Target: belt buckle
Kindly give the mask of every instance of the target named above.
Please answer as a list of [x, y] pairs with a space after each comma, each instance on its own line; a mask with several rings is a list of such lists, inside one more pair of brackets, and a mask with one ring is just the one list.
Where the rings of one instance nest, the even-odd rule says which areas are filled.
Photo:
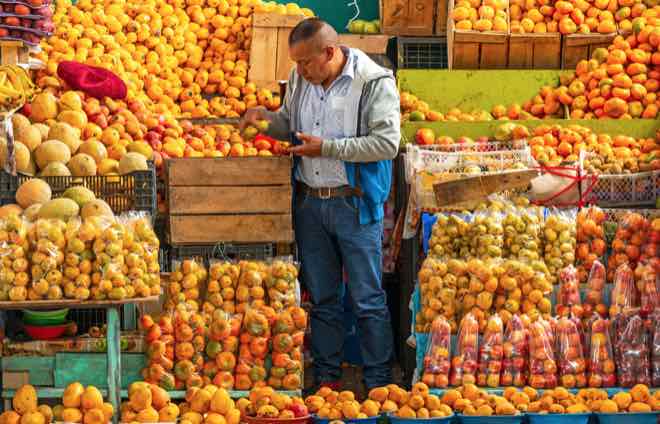
[[[322, 200], [329, 200], [331, 197], [331, 188], [327, 187], [323, 187], [325, 188], [319, 188], [318, 190], [319, 198]], [[324, 194], [324, 191], [327, 191], [327, 194]]]

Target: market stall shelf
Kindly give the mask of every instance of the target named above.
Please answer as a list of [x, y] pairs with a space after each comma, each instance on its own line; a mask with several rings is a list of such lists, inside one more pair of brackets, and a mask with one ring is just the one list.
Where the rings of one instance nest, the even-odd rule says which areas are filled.
[[559, 33], [529, 34], [517, 34], [511, 33], [509, 37], [508, 68], [515, 69], [559, 69], [561, 65], [561, 36]]
[[[436, 21], [436, 0], [380, 0], [381, 28], [384, 34], [392, 35], [415, 36], [428, 36], [433, 35], [435, 27], [439, 36], [446, 27], [440, 21]], [[438, 1], [438, 7], [441, 7], [444, 2], [444, 18], [446, 21], [447, 11], [447, 6], [446, 2]], [[438, 20], [442, 17], [438, 16]]]
[[562, 69], [575, 69], [575, 67], [580, 60], [589, 59], [594, 51], [598, 48], [602, 47], [607, 48], [612, 42], [616, 36], [616, 32], [611, 34], [578, 34], [564, 35], [562, 38], [562, 47], [561, 51], [562, 56], [561, 65]]
[[0, 41], [0, 58], [2, 64], [27, 64], [29, 61], [29, 54], [28, 47], [21, 41]]

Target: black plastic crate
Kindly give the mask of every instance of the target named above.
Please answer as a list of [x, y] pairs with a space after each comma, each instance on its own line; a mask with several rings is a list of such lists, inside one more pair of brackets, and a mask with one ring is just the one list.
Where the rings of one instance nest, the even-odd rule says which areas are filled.
[[398, 69], [448, 69], [448, 62], [447, 37], [397, 37], [397, 43]]
[[[136, 171], [130, 174], [124, 175], [76, 177], [69, 176], [61, 177], [38, 177], [49, 184], [54, 198], [60, 197], [67, 188], [78, 185], [83, 185], [95, 193], [96, 197], [107, 202], [115, 214], [131, 211], [145, 211], [150, 213], [153, 221], [157, 209], [156, 184], [156, 175], [153, 163], [149, 161], [149, 169], [145, 171]], [[20, 174], [13, 176], [2, 169], [0, 173], [0, 205], [15, 203], [16, 190], [23, 182], [36, 177]]]
[[[224, 243], [224, 244], [197, 246], [186, 246], [170, 247], [169, 254], [170, 263], [174, 261], [189, 258], [202, 258], [207, 265], [210, 260], [215, 259], [252, 260], [265, 260], [274, 257], [276, 253], [276, 246], [272, 243], [248, 244], [234, 244]], [[170, 271], [174, 268], [170, 264]]]

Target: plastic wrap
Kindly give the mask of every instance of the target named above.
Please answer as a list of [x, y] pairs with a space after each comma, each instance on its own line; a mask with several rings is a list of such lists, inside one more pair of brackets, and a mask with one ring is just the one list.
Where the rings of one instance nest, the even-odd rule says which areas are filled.
[[473, 214], [473, 218], [470, 224], [469, 234], [470, 246], [470, 256], [482, 259], [499, 258], [503, 257], [504, 244], [502, 220], [502, 214], [496, 211], [487, 210], [485, 211], [478, 211]]
[[293, 390], [302, 389], [303, 379], [302, 346], [304, 342], [304, 337], [307, 320], [306, 312], [301, 308], [297, 306], [291, 306], [286, 310], [279, 313], [275, 319], [272, 331], [273, 332], [272, 347], [272, 365], [269, 371], [268, 385], [276, 389]]
[[655, 311], [652, 317], [652, 327], [651, 325], [652, 333], [652, 344], [651, 348], [652, 362], [652, 383], [653, 387], [660, 387], [660, 311]]
[[521, 208], [508, 211], [503, 221], [504, 241], [504, 254], [507, 258], [525, 261], [535, 261], [541, 259], [542, 255], [541, 230], [542, 230], [541, 217], [538, 209], [534, 208]]
[[[126, 265], [128, 269], [128, 275], [129, 283], [133, 288], [136, 297], [142, 297], [157, 296], [161, 294], [161, 288], [159, 254], [160, 242], [152, 227], [150, 214], [143, 212], [129, 212], [121, 217], [127, 228], [125, 233]], [[126, 243], [126, 239], [132, 239], [130, 243]]]
[[267, 290], [268, 300], [268, 304], [277, 312], [283, 311], [291, 307], [297, 306], [297, 291], [298, 265], [293, 262], [292, 258], [286, 259], [274, 259], [270, 265], [268, 274], [265, 280], [265, 286]]
[[421, 307], [415, 318], [415, 331], [420, 332], [430, 332], [432, 324], [436, 317], [443, 316], [448, 320], [453, 333], [457, 328], [457, 321], [456, 317], [459, 298], [458, 299], [459, 283], [467, 287], [468, 276], [465, 262], [458, 260], [445, 260], [428, 257], [423, 263], [418, 275]]
[[462, 299], [459, 310], [463, 313], [471, 312], [478, 321], [480, 334], [484, 331], [486, 327], [488, 318], [493, 310], [495, 295], [499, 285], [497, 271], [502, 269], [499, 265], [499, 261], [490, 260], [484, 261], [477, 259], [472, 259], [467, 262], [468, 278], [468, 291], [463, 296], [459, 295], [459, 299]]
[[595, 260], [591, 268], [587, 282], [587, 285], [584, 304], [583, 305], [585, 321], [589, 321], [594, 314], [596, 314], [602, 317], [606, 317], [608, 313], [608, 309], [604, 302], [604, 293], [606, 282], [606, 270], [604, 266], [600, 261]]
[[522, 387], [526, 385], [528, 373], [527, 360], [529, 353], [528, 336], [528, 332], [523, 322], [518, 314], [514, 314], [508, 323], [506, 329], [505, 340], [503, 346], [503, 351], [502, 372], [500, 380], [501, 385]]
[[610, 300], [611, 304], [609, 310], [610, 317], [613, 317], [632, 308], [635, 308], [638, 304], [638, 295], [633, 273], [627, 263], [623, 263], [616, 271], [614, 278], [614, 282], [611, 293]]
[[165, 308], [172, 309], [181, 303], [186, 303], [193, 310], [200, 310], [199, 302], [209, 274], [200, 258], [190, 258], [188, 259], [173, 261], [172, 272], [170, 276], [170, 281], [167, 290], [167, 296], [165, 304]]
[[596, 316], [591, 325], [590, 343], [589, 372], [588, 383], [589, 387], [597, 388], [604, 387], [614, 387], [616, 383], [615, 365], [611, 338], [610, 335], [610, 325], [609, 320]]
[[20, 216], [15, 214], [11, 214], [0, 221], [0, 300], [5, 301], [9, 300], [14, 301], [24, 301], [28, 299], [28, 286], [31, 280], [30, 275], [28, 228], [27, 222]]
[[216, 309], [212, 315], [207, 334], [208, 338], [205, 351], [206, 355], [206, 361], [203, 371], [204, 376], [210, 379], [214, 385], [230, 390], [234, 388], [234, 372], [237, 362], [237, 357], [239, 346], [239, 339], [242, 322], [242, 316], [238, 314], [233, 315], [221, 309]]
[[257, 308], [266, 305], [265, 280], [268, 274], [268, 265], [263, 262], [255, 261], [242, 261], [239, 263], [240, 271], [240, 275], [236, 291], [236, 313], [245, 313], [248, 308]]
[[533, 321], [541, 317], [548, 317], [552, 311], [552, 307], [550, 297], [552, 293], [552, 285], [549, 280], [547, 269], [542, 261], [535, 261], [528, 263], [515, 260], [507, 260], [503, 265], [505, 273], [500, 278], [500, 284], [505, 294], [505, 302], [502, 308], [496, 308], [506, 324], [511, 314], [524, 313]]
[[157, 320], [149, 315], [143, 315], [140, 319], [141, 327], [143, 331], [146, 345], [146, 366], [142, 372], [143, 379], [148, 382], [159, 386], [166, 390], [174, 390], [176, 385], [173, 372], [174, 368], [174, 345], [175, 347], [173, 317], [171, 311], [165, 311]]
[[189, 303], [178, 303], [173, 310], [173, 321], [175, 345], [174, 348], [174, 356], [175, 360], [174, 369], [175, 383], [177, 388], [183, 388], [198, 387], [204, 384], [201, 373], [204, 366], [204, 355], [206, 344], [205, 336], [206, 334], [206, 323], [202, 315]]
[[614, 346], [615, 360], [617, 367], [617, 375], [618, 385], [622, 387], [631, 387], [637, 384], [651, 385], [651, 374], [649, 340], [649, 335], [646, 330], [644, 321], [637, 310], [630, 310], [620, 314], [614, 318]]
[[98, 300], [109, 299], [118, 300], [133, 297], [134, 292], [128, 284], [128, 279], [124, 271], [125, 262], [124, 247], [125, 227], [113, 217], [99, 217], [89, 221], [97, 227], [97, 236], [93, 244], [95, 259], [93, 266], [91, 297]]
[[644, 315], [647, 316], [660, 307], [660, 274], [656, 268], [651, 263], [651, 259], [639, 262], [635, 270], [636, 286], [640, 294], [640, 300], [641, 310]]
[[608, 281], [613, 281], [618, 268], [624, 264], [628, 264], [631, 270], [635, 268], [640, 258], [641, 252], [640, 247], [646, 244], [648, 237], [648, 230], [650, 225], [647, 219], [638, 213], [628, 212], [621, 218], [612, 243], [612, 252], [608, 258], [607, 264], [608, 274]]
[[575, 264], [576, 230], [576, 221], [577, 209], [563, 209], [551, 208], [544, 224], [544, 259], [549, 271], [549, 275], [550, 281], [554, 284], [558, 283], [557, 277], [561, 269]]
[[63, 283], [64, 294], [66, 298], [82, 300], [88, 299], [91, 295], [92, 267], [94, 260], [93, 244], [99, 233], [98, 228], [88, 221], [83, 223], [77, 216], [67, 222], [65, 233], [66, 242]]
[[466, 214], [447, 214], [441, 213], [436, 215], [437, 219], [433, 226], [431, 236], [429, 240], [429, 248], [428, 255], [438, 258], [450, 259], [455, 258], [466, 258], [469, 254], [469, 239], [468, 235], [470, 227], [469, 218]]
[[579, 289], [578, 274], [576, 268], [572, 266], [568, 266], [559, 272], [559, 277], [560, 285], [555, 308], [557, 315], [562, 317], [573, 316], [579, 319], [581, 319], [583, 315], [583, 308], [581, 302]]
[[557, 355], [559, 375], [559, 381], [562, 386], [567, 388], [584, 387], [587, 385], [586, 369], [586, 362], [584, 356], [581, 328], [575, 321], [566, 317], [563, 317], [558, 320], [557, 327]]
[[479, 348], [479, 357], [477, 377], [477, 386], [499, 387], [500, 383], [500, 375], [502, 368], [503, 352], [504, 330], [503, 324], [499, 315], [495, 314], [489, 318]]
[[266, 361], [269, 351], [269, 345], [271, 337], [271, 329], [268, 317], [261, 308], [248, 308], [245, 312], [242, 325], [243, 329], [240, 335], [240, 343], [238, 360], [235, 371], [235, 384], [234, 386], [236, 390], [249, 390], [255, 387], [266, 385], [267, 377]]
[[31, 227], [28, 232], [28, 237], [30, 244], [31, 283], [28, 292], [28, 299], [33, 300], [45, 299], [56, 300], [63, 298], [63, 277], [64, 249], [66, 245], [66, 241], [64, 232], [66, 225], [62, 220], [38, 219]]
[[550, 389], [557, 386], [557, 365], [554, 353], [554, 343], [553, 332], [550, 326], [550, 323], [544, 320], [539, 320], [530, 324], [529, 332], [530, 372], [529, 381], [529, 385], [534, 388], [539, 389], [546, 388]]
[[479, 339], [479, 324], [474, 314], [468, 313], [462, 318], [459, 328], [456, 353], [452, 359], [452, 367], [450, 375], [450, 386], [460, 386], [466, 384], [476, 384], [476, 379]]
[[603, 225], [606, 219], [605, 213], [599, 207], [593, 206], [582, 210], [577, 215], [576, 258], [579, 284], [586, 282], [593, 265], [597, 261], [603, 262], [607, 249]]
[[424, 367], [422, 376], [422, 380], [428, 387], [439, 388], [446, 388], [449, 384], [450, 361], [451, 349], [451, 327], [448, 321], [443, 316], [439, 316], [434, 319], [432, 325], [429, 340], [424, 358]]
[[230, 261], [211, 260], [209, 268], [209, 273], [207, 286], [202, 309], [207, 316], [211, 317], [216, 310], [221, 310], [228, 314], [234, 314], [236, 311], [235, 301], [236, 297], [236, 291], [240, 274], [240, 268], [238, 264]]

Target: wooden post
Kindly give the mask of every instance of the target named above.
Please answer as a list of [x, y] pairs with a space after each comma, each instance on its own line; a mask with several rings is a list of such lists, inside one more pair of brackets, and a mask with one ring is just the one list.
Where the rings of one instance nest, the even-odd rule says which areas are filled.
[[121, 354], [120, 331], [119, 306], [110, 306], [107, 310], [107, 332], [106, 337], [107, 347], [108, 387], [108, 398], [113, 407], [116, 412], [113, 417], [113, 422], [117, 424], [119, 420], [121, 400]]

